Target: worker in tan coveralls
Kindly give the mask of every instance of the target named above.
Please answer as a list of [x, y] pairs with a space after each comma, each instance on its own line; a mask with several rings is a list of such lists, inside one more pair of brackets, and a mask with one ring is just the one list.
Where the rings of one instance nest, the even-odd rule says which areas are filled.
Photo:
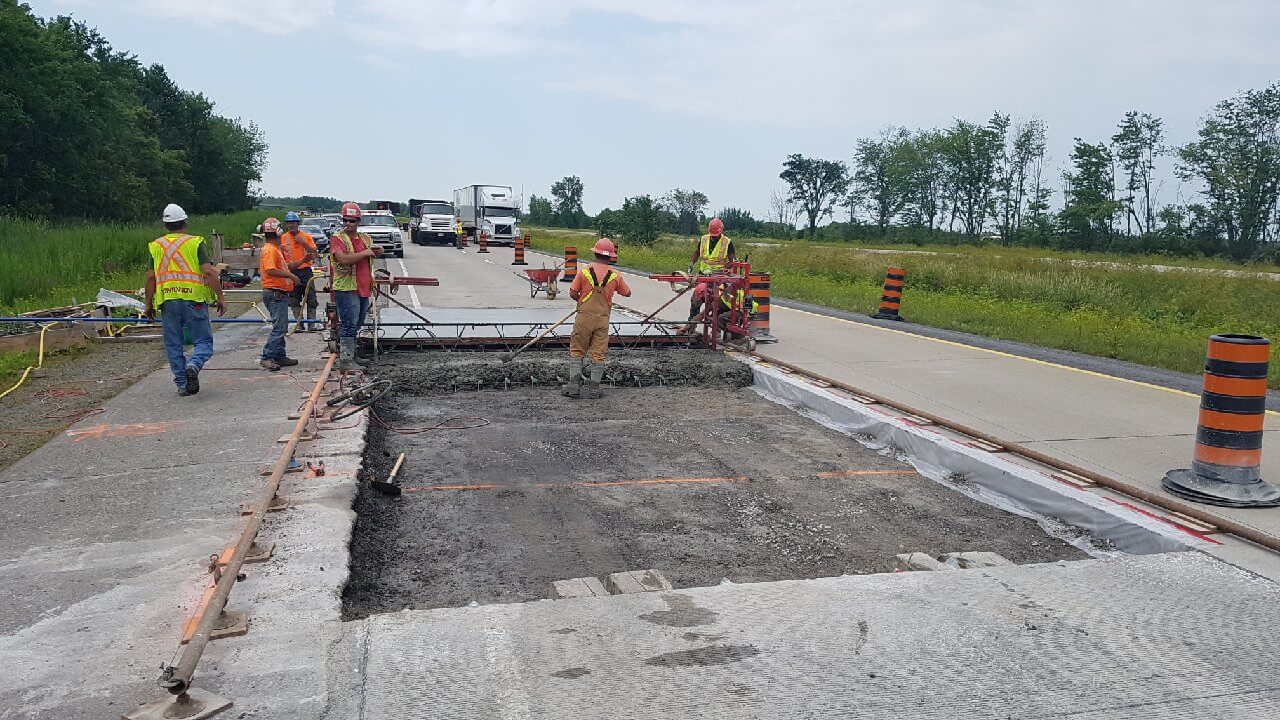
[[602, 396], [600, 389], [609, 342], [609, 321], [614, 293], [630, 298], [632, 292], [620, 274], [611, 268], [610, 261], [617, 258], [616, 248], [613, 242], [603, 237], [593, 247], [595, 260], [586, 268], [578, 272], [570, 287], [569, 294], [578, 304], [570, 345], [570, 381], [563, 389], [563, 393], [570, 397], [580, 397], [583, 393], [584, 356], [590, 356], [590, 370], [585, 389], [586, 397], [594, 399]]

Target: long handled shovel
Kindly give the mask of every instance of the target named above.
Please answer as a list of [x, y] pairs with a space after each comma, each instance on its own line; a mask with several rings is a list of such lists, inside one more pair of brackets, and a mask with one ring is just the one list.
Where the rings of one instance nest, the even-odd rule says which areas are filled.
[[385, 481], [379, 481], [374, 478], [371, 482], [373, 489], [382, 494], [392, 496], [398, 496], [402, 493], [400, 485], [395, 480], [397, 475], [406, 457], [405, 453], [400, 453], [394, 465]]
[[559, 321], [549, 327], [537, 336], [518, 349], [512, 352], [506, 353], [502, 356], [502, 363], [510, 363], [516, 357], [535, 343], [545, 337], [576, 314], [578, 308], [576, 308]]

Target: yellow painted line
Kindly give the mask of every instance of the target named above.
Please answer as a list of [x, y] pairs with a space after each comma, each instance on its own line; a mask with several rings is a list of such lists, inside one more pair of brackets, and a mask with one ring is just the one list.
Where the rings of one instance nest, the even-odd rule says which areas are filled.
[[[827, 320], [832, 320], [871, 329], [898, 334], [960, 348], [983, 352], [1001, 357], [1019, 360], [1048, 367], [1065, 370], [1089, 376], [1121, 382], [1183, 396], [1197, 398], [1199, 394], [1093, 371], [991, 349], [880, 326], [873, 324], [856, 322], [846, 319], [799, 309], [776, 305], [777, 309], [800, 313]], [[1272, 415], [1280, 415], [1277, 411], [1267, 410], [1266, 413]]]

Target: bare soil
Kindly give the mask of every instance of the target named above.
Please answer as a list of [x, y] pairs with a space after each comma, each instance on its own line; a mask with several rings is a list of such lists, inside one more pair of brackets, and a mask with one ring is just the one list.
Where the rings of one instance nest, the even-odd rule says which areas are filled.
[[[398, 389], [375, 409], [381, 423], [399, 428], [431, 426], [455, 418], [453, 425], [488, 423], [466, 431], [441, 429], [410, 435], [396, 434], [374, 423], [366, 456], [366, 470], [382, 479], [400, 451], [408, 455], [399, 479], [406, 492], [398, 498], [379, 495], [362, 482], [355, 504], [358, 515], [352, 543], [352, 575], [343, 595], [345, 618], [403, 609], [528, 601], [544, 598], [552, 581], [647, 568], [659, 569], [677, 587], [804, 578], [891, 571], [896, 553], [988, 550], [1020, 563], [1084, 558], [1082, 551], [1048, 536], [1032, 521], [980, 504], [914, 473], [911, 468], [763, 399], [742, 384], [741, 364], [714, 354], [675, 352], [675, 359], [635, 350], [636, 374], [652, 373], [661, 364], [665, 376], [694, 382], [688, 363], [701, 366], [696, 384], [613, 388], [600, 400], [570, 400], [545, 382], [502, 390], [441, 391], [457, 362], [473, 371], [480, 356], [418, 356], [381, 371], [399, 381]], [[533, 361], [564, 364], [564, 354], [546, 354]]]
[[[14, 392], [0, 401], [0, 469], [7, 467], [37, 449], [50, 439], [81, 419], [100, 412], [104, 403], [148, 373], [165, 364], [164, 352], [158, 342], [135, 342], [114, 344], [95, 344], [46, 356], [43, 368], [35, 372]], [[0, 393], [17, 381], [16, 377], [2, 384]]]

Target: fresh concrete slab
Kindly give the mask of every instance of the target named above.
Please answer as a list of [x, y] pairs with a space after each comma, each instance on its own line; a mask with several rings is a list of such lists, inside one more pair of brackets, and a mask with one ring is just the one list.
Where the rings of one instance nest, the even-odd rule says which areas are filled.
[[593, 597], [602, 597], [611, 594], [598, 577], [584, 577], [553, 581], [548, 598], [555, 599], [563, 599]]

